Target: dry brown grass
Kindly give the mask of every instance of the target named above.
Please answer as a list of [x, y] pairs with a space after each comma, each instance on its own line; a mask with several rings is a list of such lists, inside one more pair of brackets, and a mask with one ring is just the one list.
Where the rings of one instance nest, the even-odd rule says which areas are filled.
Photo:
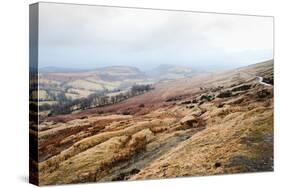
[[[256, 164], [251, 161], [260, 160], [261, 156], [268, 162], [273, 155], [272, 148], [273, 150], [272, 143], [265, 143], [265, 137], [273, 134], [272, 130], [273, 126], [272, 108], [258, 108], [242, 114], [243, 113], [233, 115], [231, 114], [225, 117], [218, 123], [208, 127], [204, 130], [196, 134], [191, 138], [170, 152], [163, 156], [136, 175], [131, 179], [144, 179], [165, 177], [205, 175], [242, 172], [257, 171], [261, 168], [267, 169], [260, 164]], [[238, 166], [234, 164], [233, 160], [239, 158], [239, 156], [243, 156]], [[249, 146], [242, 141], [248, 139], [251, 146]], [[247, 159], [243, 161], [243, 157]]]
[[[52, 153], [50, 157], [39, 163], [40, 185], [81, 182], [132, 179], [142, 179], [185, 176], [210, 175], [217, 174], [262, 171], [272, 171], [273, 153], [273, 96], [269, 95], [264, 98], [259, 98], [257, 92], [265, 89], [273, 94], [273, 88], [260, 85], [251, 76], [242, 74], [238, 70], [230, 73], [223, 73], [209, 77], [197, 77], [190, 79], [194, 82], [189, 84], [186, 79], [159, 84], [154, 91], [113, 106], [102, 108], [106, 113], [108, 109], [114, 112], [119, 108], [128, 110], [134, 115], [114, 115], [107, 113], [100, 115], [96, 115], [94, 109], [82, 113], [69, 116], [60, 116], [61, 122], [43, 122], [39, 132], [40, 146], [43, 152]], [[199, 97], [205, 92], [210, 93], [213, 87], [223, 86], [226, 90], [244, 82], [254, 85], [248, 91], [232, 97], [207, 101], [200, 105], [194, 103], [194, 108], [189, 108], [181, 102]], [[164, 102], [166, 98], [180, 96], [176, 102]], [[139, 103], [143, 103], [145, 107], [139, 109]], [[215, 91], [211, 94], [215, 95], [220, 91]], [[260, 67], [252, 71], [260, 71]], [[199, 87], [205, 88], [201, 91]]]

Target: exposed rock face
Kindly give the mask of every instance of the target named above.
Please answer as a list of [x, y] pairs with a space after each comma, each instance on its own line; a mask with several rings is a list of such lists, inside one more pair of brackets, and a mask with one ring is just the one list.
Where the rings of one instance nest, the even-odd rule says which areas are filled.
[[200, 98], [200, 100], [205, 101], [210, 101], [214, 98], [210, 95], [202, 95]]
[[209, 89], [213, 92], [216, 92], [221, 90], [225, 87], [221, 86], [219, 86], [217, 87]]
[[223, 92], [222, 92], [217, 95], [218, 98], [228, 98], [232, 96], [232, 92], [228, 90]]
[[191, 101], [185, 101], [180, 104], [191, 104]]
[[[191, 77], [189, 82], [178, 80], [171, 83], [162, 83], [152, 92], [122, 102], [121, 106], [100, 107], [96, 112], [92, 111], [83, 112], [60, 117], [65, 121], [42, 122], [39, 127], [39, 153], [40, 161], [38, 165], [41, 185], [81, 182], [91, 182], [125, 180], [148, 179], [233, 173], [265, 171], [273, 171], [273, 86], [266, 86], [260, 83], [251, 75], [240, 74], [234, 71], [197, 80]], [[270, 64], [266, 63], [248, 68], [244, 72], [252, 71], [254, 75], [260, 75], [265, 76], [270, 73], [258, 74], [264, 70], [268, 70]], [[134, 109], [142, 109], [144, 113], [138, 114], [134, 113]], [[130, 111], [122, 116], [123, 111]], [[172, 99], [167, 104], [166, 99]], [[97, 114], [100, 110], [104, 114]], [[213, 100], [208, 100], [211, 95]]]
[[[221, 174], [238, 172], [247, 172], [272, 171], [273, 169], [272, 120], [272, 112], [270, 108], [258, 108], [244, 113], [240, 112], [234, 116], [230, 114], [224, 118], [216, 125], [214, 125], [205, 129], [193, 136], [188, 140], [169, 152], [167, 155], [163, 156], [142, 170], [130, 179], [140, 179], [161, 178], [170, 177], [193, 176], [198, 176], [204, 174]], [[252, 117], [256, 117], [254, 121], [249, 121]], [[235, 123], [239, 120], [239, 124]]]
[[245, 84], [240, 86], [239, 86], [232, 89], [231, 91], [235, 92], [238, 91], [243, 91], [247, 90], [251, 88], [251, 85], [247, 85]]

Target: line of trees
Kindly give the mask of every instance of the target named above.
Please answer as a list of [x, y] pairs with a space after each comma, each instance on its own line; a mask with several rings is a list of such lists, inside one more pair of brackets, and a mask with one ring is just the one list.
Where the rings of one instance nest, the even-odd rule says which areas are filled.
[[68, 114], [75, 110], [79, 109], [83, 110], [87, 109], [91, 107], [97, 107], [114, 104], [118, 103], [127, 99], [131, 97], [139, 95], [149, 91], [153, 89], [154, 88], [150, 85], [134, 85], [130, 90], [116, 95], [111, 96], [107, 96], [105, 91], [96, 93], [94, 93], [85, 98], [83, 98], [71, 100], [66, 97], [64, 93], [62, 93], [58, 94], [55, 98], [58, 103], [52, 105], [48, 104], [40, 105], [39, 110], [43, 111], [50, 110], [50, 112], [49, 116], [53, 115], [64, 114]]

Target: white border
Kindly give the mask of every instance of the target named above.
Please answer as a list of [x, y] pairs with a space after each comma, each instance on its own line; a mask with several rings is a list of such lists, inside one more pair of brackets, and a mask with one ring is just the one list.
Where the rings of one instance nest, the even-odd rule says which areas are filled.
[[[28, 5], [38, 1], [30, 0], [2, 0], [0, 8], [0, 66], [0, 82], [1, 88], [0, 95], [0, 144], [1, 148], [0, 161], [0, 187], [32, 187], [27, 182], [26, 177], [28, 173]], [[172, 0], [86, 0], [59, 0], [58, 2], [70, 3], [103, 5], [150, 8], [162, 9], [187, 10], [226, 13], [236, 13], [254, 15], [269, 15], [275, 17], [275, 113], [275, 173], [266, 173], [235, 175], [229, 175], [205, 177], [193, 177], [161, 180], [157, 180], [110, 183], [88, 184], [79, 184], [79, 187], [112, 187], [121, 188], [134, 186], [138, 188], [158, 186], [162, 188], [171, 187], [219, 187], [256, 187], [272, 187], [277, 185], [280, 174], [280, 130], [279, 125], [281, 116], [277, 114], [280, 110], [280, 73], [277, 72], [280, 70], [280, 36], [281, 30], [280, 25], [281, 15], [280, 6], [277, 0], [262, 0], [258, 1], [244, 0]], [[77, 187], [77, 185], [70, 185], [67, 187]], [[48, 2], [56, 2], [58, 1], [46, 0]]]

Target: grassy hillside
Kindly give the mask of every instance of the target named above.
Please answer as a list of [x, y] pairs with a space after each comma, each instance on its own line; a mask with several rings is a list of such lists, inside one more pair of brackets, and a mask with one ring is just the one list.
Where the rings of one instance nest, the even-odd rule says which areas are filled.
[[211, 175], [229, 173], [241, 173], [246, 172], [273, 171], [273, 110], [274, 106], [273, 91], [273, 85], [264, 85], [257, 76], [273, 78], [273, 60], [254, 65], [216, 74], [200, 75], [189, 78], [181, 78], [156, 84], [155, 89], [146, 93], [112, 105], [85, 110], [74, 114], [62, 115], [46, 118], [39, 126], [34, 128], [39, 130], [39, 167], [40, 185], [82, 182], [89, 182], [146, 179], [183, 176]]

